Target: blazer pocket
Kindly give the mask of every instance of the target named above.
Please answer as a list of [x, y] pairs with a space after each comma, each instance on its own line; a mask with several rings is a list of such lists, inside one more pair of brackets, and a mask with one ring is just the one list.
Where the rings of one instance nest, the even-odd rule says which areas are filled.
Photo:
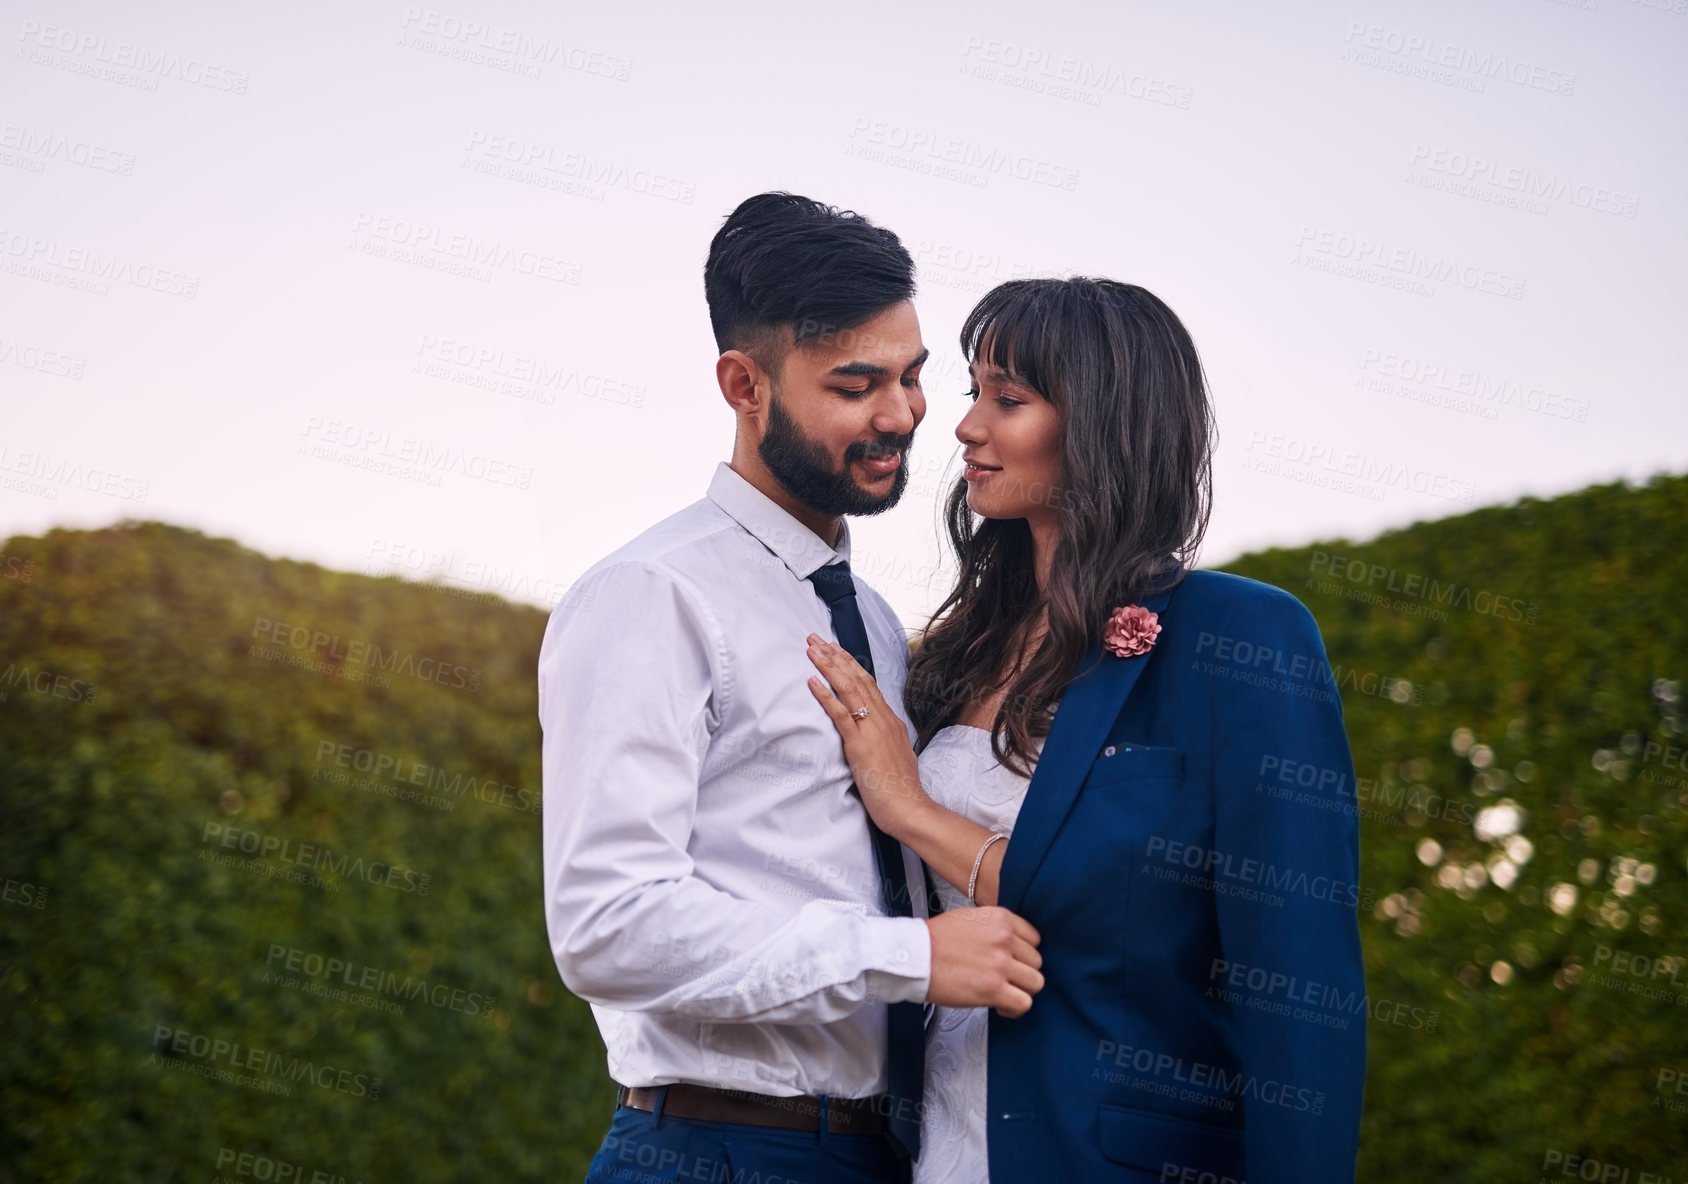
[[1245, 1168], [1245, 1142], [1240, 1129], [1143, 1110], [1099, 1103], [1098, 1117], [1102, 1155], [1114, 1162], [1164, 1174], [1168, 1165], [1175, 1165], [1180, 1173], [1190, 1169], [1192, 1179], [1204, 1173], [1216, 1173], [1221, 1181], [1228, 1179], [1241, 1184]]
[[1088, 778], [1089, 785], [1101, 785], [1137, 779], [1171, 780], [1178, 781], [1184, 779], [1185, 753], [1181, 748], [1136, 745], [1132, 744], [1116, 744], [1103, 749], [1093, 763]]

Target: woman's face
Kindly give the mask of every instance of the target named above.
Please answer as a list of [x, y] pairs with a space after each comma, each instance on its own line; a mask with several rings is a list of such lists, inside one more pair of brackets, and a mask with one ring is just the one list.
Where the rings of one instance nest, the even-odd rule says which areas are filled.
[[962, 442], [970, 510], [991, 519], [1055, 520], [1063, 496], [1061, 450], [1063, 426], [1061, 412], [1008, 370], [978, 359], [971, 366], [973, 404], [956, 428], [956, 437]]

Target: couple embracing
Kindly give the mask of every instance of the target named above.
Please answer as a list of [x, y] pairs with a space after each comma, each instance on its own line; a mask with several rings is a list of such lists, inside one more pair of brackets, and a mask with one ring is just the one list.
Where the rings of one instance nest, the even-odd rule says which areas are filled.
[[[1358, 836], [1352, 761], [1335, 693], [1259, 671], [1327, 668], [1318, 626], [1298, 599], [1267, 584], [1189, 567], [1209, 518], [1212, 411], [1194, 342], [1169, 307], [1140, 286], [1093, 278], [1011, 280], [983, 296], [960, 330], [970, 387], [948, 412], [966, 466], [944, 509], [957, 580], [913, 646], [888, 603], [852, 569], [848, 517], [888, 510], [906, 489], [909, 446], [928, 409], [912, 258], [894, 234], [855, 214], [788, 193], [763, 193], [740, 204], [712, 240], [704, 273], [720, 393], [737, 419], [731, 460], [719, 464], [703, 496], [590, 567], [551, 615], [540, 652], [545, 920], [563, 983], [593, 1007], [619, 1102], [588, 1181], [763, 1184], [1159, 1181], [1197, 1184], [1353, 1181], [1365, 1059], [1363, 1020], [1322, 1001], [1365, 997], [1356, 917]], [[1286, 792], [1281, 769], [1316, 770]]]

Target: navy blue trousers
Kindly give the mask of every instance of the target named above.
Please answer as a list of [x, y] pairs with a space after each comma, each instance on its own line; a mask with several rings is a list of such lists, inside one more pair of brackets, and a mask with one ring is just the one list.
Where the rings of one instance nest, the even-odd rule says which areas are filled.
[[829, 1131], [803, 1132], [758, 1126], [683, 1119], [620, 1106], [587, 1174], [586, 1184], [908, 1184], [911, 1168], [885, 1135], [845, 1135]]

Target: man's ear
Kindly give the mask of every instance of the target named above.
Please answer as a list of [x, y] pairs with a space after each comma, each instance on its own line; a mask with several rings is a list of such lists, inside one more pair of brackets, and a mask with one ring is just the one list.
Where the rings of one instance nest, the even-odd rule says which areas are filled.
[[731, 348], [720, 355], [716, 365], [717, 381], [724, 398], [737, 414], [755, 417], [764, 409], [771, 384], [765, 371], [747, 352]]

